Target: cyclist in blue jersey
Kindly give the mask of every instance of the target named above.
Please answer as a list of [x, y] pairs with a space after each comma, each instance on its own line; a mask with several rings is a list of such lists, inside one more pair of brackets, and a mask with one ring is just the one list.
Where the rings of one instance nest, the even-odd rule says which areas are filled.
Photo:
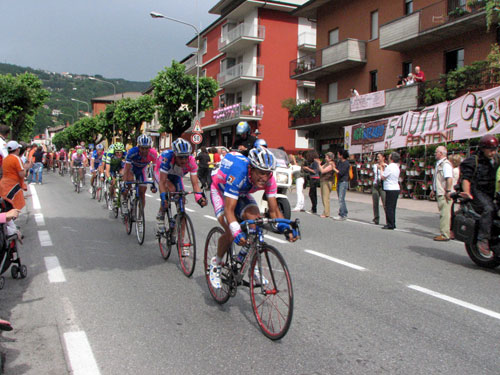
[[[218, 244], [217, 256], [211, 260], [210, 271], [210, 280], [214, 288], [221, 288], [221, 263], [224, 255], [229, 248], [232, 241], [241, 246], [246, 245], [246, 235], [241, 229], [239, 222], [246, 220], [254, 220], [261, 216], [256, 202], [250, 194], [258, 190], [264, 190], [268, 201], [269, 211], [271, 218], [283, 218], [276, 199], [277, 187], [273, 172], [276, 167], [276, 161], [274, 155], [264, 147], [259, 147], [249, 150], [248, 158], [237, 152], [228, 153], [224, 158], [218, 171], [212, 176], [211, 197], [217, 219], [225, 231]], [[299, 234], [289, 224], [280, 223], [277, 228], [289, 241], [293, 242], [297, 240]]]
[[[124, 182], [130, 182], [135, 181], [142, 182], [147, 181], [146, 171], [149, 164], [156, 161], [158, 156], [156, 150], [152, 146], [152, 138], [144, 134], [138, 137], [137, 142], [137, 146], [129, 150], [126, 157], [125, 165], [123, 175]], [[127, 196], [127, 190], [131, 187], [128, 185], [123, 194], [122, 207], [122, 211], [124, 214], [128, 213]], [[144, 208], [145, 206], [145, 193], [147, 189], [147, 185], [140, 185], [139, 192]], [[154, 193], [156, 192], [156, 188], [153, 183], [150, 190]]]
[[159, 184], [161, 203], [157, 218], [158, 228], [160, 232], [165, 232], [166, 228], [164, 226], [165, 204], [167, 197], [167, 192], [184, 191], [184, 185], [182, 179], [189, 171], [196, 202], [202, 207], [208, 204], [203, 192], [199, 193], [200, 191], [199, 180], [197, 175], [198, 167], [195, 158], [191, 155], [192, 151], [191, 144], [182, 138], [179, 138], [172, 143], [172, 150], [165, 151], [160, 155], [159, 160], [160, 164], [159, 169]]
[[90, 165], [91, 174], [92, 174], [90, 186], [92, 187], [97, 174], [99, 173], [99, 174], [103, 173], [102, 165], [104, 154], [104, 147], [101, 143], [96, 146], [96, 149], [92, 152], [91, 156]]

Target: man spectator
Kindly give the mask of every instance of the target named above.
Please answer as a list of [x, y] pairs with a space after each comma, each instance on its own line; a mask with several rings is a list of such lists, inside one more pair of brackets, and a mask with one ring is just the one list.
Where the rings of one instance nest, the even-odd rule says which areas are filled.
[[352, 97], [356, 98], [360, 96], [359, 92], [355, 89], [357, 88], [352, 87], [354, 88], [351, 88], [351, 97]]
[[385, 155], [382, 153], [377, 153], [377, 157], [376, 159], [377, 163], [373, 165], [373, 175], [372, 195], [373, 213], [374, 217], [372, 221], [374, 224], [378, 225], [380, 220], [379, 207], [379, 201], [382, 200], [382, 205], [385, 210], [385, 206], [386, 196], [384, 188], [383, 190], [382, 171], [387, 165], [385, 162]]
[[447, 150], [445, 146], [438, 146], [435, 151], [436, 164], [434, 173], [433, 184], [433, 190], [430, 195], [431, 198], [436, 196], [438, 207], [440, 214], [440, 234], [434, 237], [434, 241], [449, 241], [450, 237], [450, 221], [452, 202], [450, 196], [453, 186], [453, 168], [450, 162], [447, 158]]
[[491, 134], [487, 134], [481, 138], [479, 145], [480, 150], [478, 155], [471, 156], [463, 161], [460, 166], [460, 172], [462, 183], [462, 189], [461, 196], [471, 199], [474, 210], [480, 214], [478, 233], [477, 238], [478, 240], [477, 245], [478, 249], [484, 256], [489, 257], [491, 253], [489, 244], [489, 240], [491, 236], [491, 230], [495, 208], [493, 201], [495, 193], [495, 183], [496, 171], [499, 165], [497, 153], [498, 141], [495, 136]]
[[196, 158], [198, 165], [198, 177], [201, 183], [201, 189], [210, 189], [210, 171], [209, 169], [210, 157], [205, 146], [202, 146], [199, 154]]
[[2, 124], [0, 126], [0, 154], [1, 158], [0, 163], [0, 179], [2, 176], [2, 170], [1, 165], [2, 167], [2, 161], [9, 155], [6, 144], [6, 139], [9, 135], [10, 131], [10, 127], [6, 125]]
[[420, 66], [416, 66], [415, 68], [415, 72], [413, 76], [415, 82], [418, 83], [425, 82], [425, 75], [423, 71], [421, 70]]
[[347, 218], [348, 212], [345, 200], [346, 193], [348, 188], [349, 180], [349, 174], [350, 164], [348, 160], [349, 156], [349, 152], [347, 150], [337, 151], [337, 156], [339, 160], [333, 166], [334, 171], [337, 175], [337, 190], [339, 205], [339, 212], [338, 216], [333, 217], [334, 220], [346, 220]]

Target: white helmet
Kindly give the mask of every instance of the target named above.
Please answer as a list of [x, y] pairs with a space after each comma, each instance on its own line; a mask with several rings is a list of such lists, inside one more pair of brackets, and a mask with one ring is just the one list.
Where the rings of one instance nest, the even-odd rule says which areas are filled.
[[140, 147], [151, 147], [152, 145], [152, 138], [145, 134], [141, 134], [137, 139], [137, 145]]
[[258, 146], [260, 147], [251, 149], [248, 154], [248, 158], [252, 167], [262, 170], [267, 171], [274, 171], [276, 167], [276, 160], [272, 152], [266, 148]]
[[175, 154], [176, 155], [190, 155], [192, 151], [192, 148], [190, 143], [182, 138], [178, 138], [172, 143], [172, 147]]

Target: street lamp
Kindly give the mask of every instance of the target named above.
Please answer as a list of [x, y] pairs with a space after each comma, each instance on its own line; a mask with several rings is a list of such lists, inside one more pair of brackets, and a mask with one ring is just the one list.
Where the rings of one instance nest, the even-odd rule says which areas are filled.
[[183, 24], [192, 27], [195, 31], [197, 35], [197, 45], [198, 43], [197, 51], [196, 66], [197, 66], [196, 89], [196, 112], [195, 123], [198, 119], [199, 111], [199, 84], [200, 66], [199, 62], [200, 54], [200, 34], [198, 28], [192, 24], [173, 18], [164, 15], [158, 12], [150, 12], [150, 16], [153, 18], [162, 18]]
[[87, 105], [88, 112], [90, 112], [90, 107], [88, 103], [84, 101], [79, 100], [74, 98], [71, 98], [71, 101], [77, 102], [77, 117], [78, 115], [78, 103], [83, 103]]
[[[115, 101], [116, 93], [116, 89], [115, 85], [111, 82], [99, 79], [92, 76], [89, 76], [88, 79], [97, 81], [109, 84], [113, 86], [114, 94], [113, 102]], [[113, 121], [113, 143], [115, 139], [115, 125]]]

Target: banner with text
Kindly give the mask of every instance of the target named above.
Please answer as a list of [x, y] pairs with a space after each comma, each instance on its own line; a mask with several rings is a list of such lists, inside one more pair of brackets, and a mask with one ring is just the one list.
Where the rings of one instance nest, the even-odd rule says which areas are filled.
[[455, 141], [483, 136], [488, 133], [495, 134], [500, 132], [500, 86], [492, 89], [470, 93], [451, 101], [441, 103], [425, 108], [419, 112], [410, 111], [400, 115], [369, 122], [344, 127], [344, 147], [352, 154], [385, 150]]
[[386, 106], [385, 95], [385, 91], [383, 90], [379, 91], [362, 95], [356, 96], [350, 98], [350, 111], [353, 112], [358, 111], [380, 107]]

